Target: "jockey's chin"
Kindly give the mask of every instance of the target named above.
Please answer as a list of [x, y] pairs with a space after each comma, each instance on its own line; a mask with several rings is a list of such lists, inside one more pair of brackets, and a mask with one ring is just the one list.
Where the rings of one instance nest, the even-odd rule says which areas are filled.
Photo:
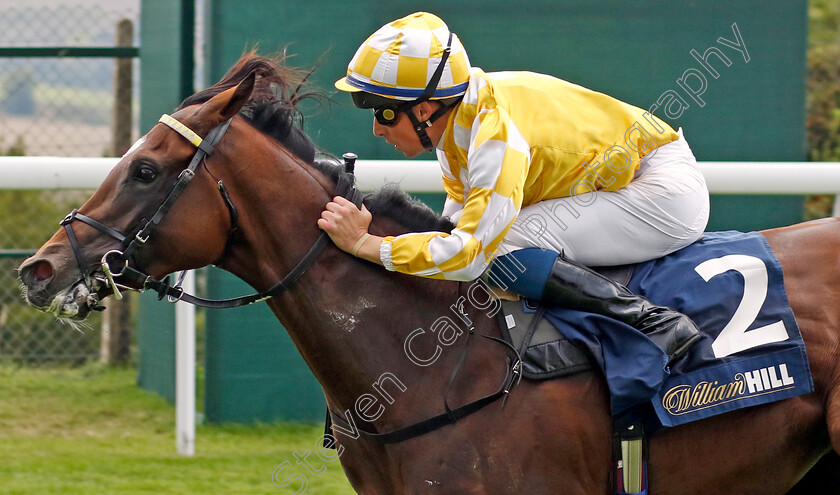
[[417, 143], [410, 143], [406, 144], [397, 142], [396, 144], [393, 144], [395, 150], [400, 152], [407, 158], [414, 158], [426, 151], [419, 142], [419, 138]]

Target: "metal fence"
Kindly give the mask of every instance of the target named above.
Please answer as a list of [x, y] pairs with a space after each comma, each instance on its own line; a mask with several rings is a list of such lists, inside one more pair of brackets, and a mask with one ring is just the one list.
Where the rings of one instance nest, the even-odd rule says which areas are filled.
[[[102, 57], [104, 47], [115, 47], [117, 36], [116, 26], [121, 19], [129, 19], [136, 27], [139, 16], [139, 0], [36, 0], [24, 2], [0, 0], [0, 154], [14, 154], [68, 156], [110, 156], [113, 152], [111, 125], [114, 108], [114, 59]], [[137, 28], [128, 45], [137, 46]], [[133, 129], [137, 128], [135, 115]]]
[[[136, 81], [117, 82], [117, 63], [133, 67], [131, 80], [138, 81], [139, 67], [136, 53], [140, 0], [0, 0], [0, 155], [79, 156], [113, 156], [138, 135], [136, 91], [129, 90], [127, 97], [117, 98], [118, 88], [137, 87]], [[34, 191], [4, 190], [0, 183], [0, 359], [28, 363], [85, 360], [99, 355], [102, 317], [94, 314], [77, 330], [26, 307], [21, 298], [16, 268], [30, 252], [45, 242], [58, 227], [57, 223], [68, 211], [81, 204], [91, 191]], [[122, 138], [115, 130], [115, 119], [129, 122], [121, 126]], [[122, 22], [121, 34], [117, 27]]]
[[0, 219], [0, 360], [29, 364], [60, 361], [80, 362], [99, 354], [101, 315], [94, 315], [77, 329], [61, 323], [52, 317], [38, 312], [27, 306], [22, 299], [16, 268], [34, 249], [48, 239], [58, 226], [57, 222], [73, 206], [80, 204], [90, 193], [83, 191], [13, 191], [1, 190], [0, 195], [0, 211], [4, 211]]

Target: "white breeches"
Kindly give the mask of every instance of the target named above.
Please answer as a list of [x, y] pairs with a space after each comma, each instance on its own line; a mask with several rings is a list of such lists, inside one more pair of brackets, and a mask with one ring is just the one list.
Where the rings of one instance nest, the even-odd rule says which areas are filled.
[[529, 247], [539, 247], [562, 252], [570, 259], [588, 266], [609, 266], [647, 261], [675, 251], [690, 244], [700, 238], [707, 224], [709, 215], [709, 194], [704, 178], [680, 129], [680, 139], [662, 146], [644, 157], [633, 181], [617, 191], [593, 191], [571, 197], [548, 200], [523, 208], [499, 248], [498, 255]]

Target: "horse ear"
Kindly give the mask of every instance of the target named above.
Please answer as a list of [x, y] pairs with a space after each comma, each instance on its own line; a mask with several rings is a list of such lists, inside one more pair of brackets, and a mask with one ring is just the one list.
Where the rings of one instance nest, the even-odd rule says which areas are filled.
[[256, 71], [252, 71], [235, 87], [232, 95], [220, 112], [223, 122], [237, 114], [250, 97], [255, 85]]
[[228, 89], [218, 94], [203, 104], [195, 116], [196, 120], [211, 128], [223, 122], [236, 115], [249, 99], [255, 86], [256, 72], [253, 71], [236, 86]]

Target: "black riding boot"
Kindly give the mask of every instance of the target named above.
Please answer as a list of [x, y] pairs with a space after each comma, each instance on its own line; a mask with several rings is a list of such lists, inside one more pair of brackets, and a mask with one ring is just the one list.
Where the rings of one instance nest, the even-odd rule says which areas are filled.
[[683, 355], [700, 336], [698, 329], [692, 320], [683, 314], [669, 308], [655, 305], [643, 297], [634, 294], [624, 287], [588, 268], [573, 263], [558, 256], [555, 261], [543, 291], [542, 301], [570, 309], [595, 313], [617, 320], [633, 327], [643, 333], [658, 345], [669, 357], [669, 362]]

